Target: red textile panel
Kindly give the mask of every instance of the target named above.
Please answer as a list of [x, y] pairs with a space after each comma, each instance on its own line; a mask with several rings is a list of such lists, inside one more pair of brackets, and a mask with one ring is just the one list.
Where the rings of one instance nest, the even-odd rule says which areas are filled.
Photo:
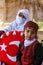
[[12, 31], [10, 32], [4, 33], [0, 38], [0, 60], [3, 61], [9, 65], [16, 65], [16, 58], [19, 46], [21, 40], [22, 41], [24, 39], [23, 34], [23, 32], [19, 31]]

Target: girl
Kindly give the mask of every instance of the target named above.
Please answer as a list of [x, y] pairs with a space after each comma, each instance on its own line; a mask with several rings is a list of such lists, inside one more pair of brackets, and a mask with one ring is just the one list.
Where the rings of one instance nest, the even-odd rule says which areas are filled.
[[42, 61], [42, 47], [40, 43], [38, 42], [37, 37], [38, 25], [35, 23], [31, 21], [29, 21], [25, 24], [24, 29], [24, 41], [21, 42], [19, 48], [17, 56], [17, 65], [41, 65]]

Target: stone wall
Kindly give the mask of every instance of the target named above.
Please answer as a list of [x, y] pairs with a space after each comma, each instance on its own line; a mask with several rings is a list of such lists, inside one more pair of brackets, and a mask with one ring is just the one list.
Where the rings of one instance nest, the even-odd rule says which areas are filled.
[[43, 21], [43, 0], [0, 0], [0, 21], [7, 22], [13, 22], [11, 21], [15, 20], [16, 15], [18, 10], [22, 8], [27, 8], [31, 14], [31, 20], [34, 19], [39, 21]]
[[3, 21], [5, 21], [6, 17], [6, 9], [5, 0], [0, 0], [0, 19], [1, 23]]

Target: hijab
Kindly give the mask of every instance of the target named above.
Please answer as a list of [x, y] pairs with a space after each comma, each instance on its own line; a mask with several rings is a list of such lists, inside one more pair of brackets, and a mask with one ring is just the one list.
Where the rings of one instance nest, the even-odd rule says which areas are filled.
[[[25, 21], [28, 20], [29, 20], [30, 15], [28, 9], [22, 9], [20, 10], [19, 10], [16, 17], [16, 21], [17, 25], [21, 26], [21, 25], [25, 24]], [[25, 19], [24, 19], [18, 15], [21, 13], [23, 13], [23, 15], [27, 18]]]

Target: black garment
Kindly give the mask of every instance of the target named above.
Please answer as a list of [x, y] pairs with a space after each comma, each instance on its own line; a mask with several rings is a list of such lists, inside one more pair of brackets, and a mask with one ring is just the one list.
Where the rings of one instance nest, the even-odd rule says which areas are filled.
[[42, 45], [41, 44], [37, 44], [35, 47], [35, 51], [34, 49], [35, 52], [33, 65], [41, 65], [42, 61]]
[[21, 46], [21, 45], [20, 43], [18, 53], [17, 54], [17, 58], [16, 56], [17, 60], [15, 61], [20, 61], [20, 64], [22, 65], [21, 60], [21, 58], [22, 54], [20, 50]]
[[4, 31], [0, 31], [0, 36], [4, 33], [6, 33]]
[[41, 40], [42, 48], [42, 60], [43, 58], [43, 40]]

